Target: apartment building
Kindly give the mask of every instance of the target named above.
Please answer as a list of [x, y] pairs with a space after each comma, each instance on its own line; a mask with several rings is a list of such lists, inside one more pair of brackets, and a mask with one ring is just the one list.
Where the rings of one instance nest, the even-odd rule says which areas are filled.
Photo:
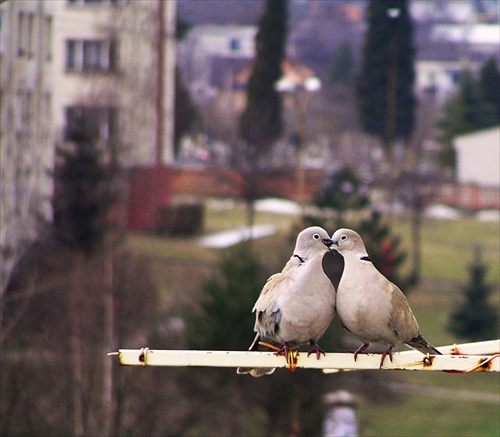
[[[54, 73], [53, 102], [54, 128], [58, 138], [64, 138], [65, 129], [79, 117], [91, 117], [103, 145], [110, 154], [117, 154], [124, 165], [151, 164], [157, 161], [157, 119], [158, 97], [162, 98], [162, 148], [160, 160], [164, 164], [173, 161], [173, 107], [175, 48], [174, 38], [175, 18], [175, 1], [162, 2], [155, 0], [130, 1], [126, 0], [68, 0], [54, 1], [53, 56], [53, 69]], [[159, 46], [159, 32], [163, 32], [162, 44]], [[161, 15], [164, 19], [160, 29], [159, 22]], [[162, 69], [158, 68], [158, 61], [162, 61]], [[161, 47], [162, 55], [157, 54]]]
[[54, 167], [55, 148], [64, 144], [67, 130], [81, 117], [90, 119], [108, 159], [118, 159], [123, 166], [165, 164], [173, 161], [173, 109], [175, 54], [175, 1], [145, 0], [138, 1], [122, 0], [17, 0], [0, 3], [0, 171], [1, 175], [0, 210], [0, 237], [2, 285], [6, 284], [10, 272], [24, 250], [38, 235], [39, 216], [50, 221], [53, 186], [50, 171]]
[[37, 235], [39, 222], [38, 217], [51, 218], [50, 200], [52, 191], [52, 182], [49, 174], [54, 158], [54, 133], [52, 127], [52, 46], [53, 10], [51, 2], [16, 1], [3, 3], [0, 7], [0, 183], [0, 255], [1, 283], [0, 292], [4, 289], [10, 272], [26, 247]]

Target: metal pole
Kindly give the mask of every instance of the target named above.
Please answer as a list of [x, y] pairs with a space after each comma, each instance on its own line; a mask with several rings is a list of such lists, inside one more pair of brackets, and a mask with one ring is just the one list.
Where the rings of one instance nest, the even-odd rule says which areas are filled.
[[[122, 349], [109, 355], [118, 355], [120, 365], [151, 366], [178, 366], [225, 367], [266, 367], [287, 368], [292, 371], [297, 368], [323, 369], [326, 374], [346, 370], [364, 370], [380, 368], [380, 354], [359, 354], [356, 361], [351, 353], [327, 353], [318, 360], [313, 356], [308, 356], [305, 352], [298, 353], [292, 370], [283, 356], [279, 356], [273, 352], [182, 350], [154, 350], [147, 348], [141, 349]], [[416, 370], [458, 372], [500, 372], [500, 340], [494, 340], [485, 342], [439, 347], [440, 351], [446, 355], [428, 356], [415, 351], [395, 353], [392, 361], [386, 360], [381, 370]]]
[[163, 39], [165, 31], [164, 24], [164, 0], [157, 0], [157, 22], [155, 55], [156, 61], [155, 94], [155, 165], [160, 166], [163, 160], [164, 136], [164, 88], [163, 84], [164, 78], [164, 41]]

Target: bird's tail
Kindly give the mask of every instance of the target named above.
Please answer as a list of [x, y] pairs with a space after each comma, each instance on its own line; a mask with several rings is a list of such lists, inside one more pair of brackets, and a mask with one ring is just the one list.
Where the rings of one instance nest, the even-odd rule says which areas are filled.
[[[237, 367], [237, 374], [249, 374], [255, 377], [258, 377], [272, 374], [275, 370], [275, 368], [257, 368]], [[249, 351], [253, 351], [257, 350], [259, 342], [261, 338], [259, 334], [257, 334], [249, 348]]]
[[409, 341], [405, 343], [407, 345], [415, 349], [424, 354], [428, 353], [434, 355], [441, 355], [443, 354], [433, 346], [420, 334], [418, 336], [413, 338]]
[[237, 369], [237, 373], [240, 374], [249, 374], [254, 377], [259, 377], [272, 374], [277, 369], [273, 368], [252, 368], [238, 367]]

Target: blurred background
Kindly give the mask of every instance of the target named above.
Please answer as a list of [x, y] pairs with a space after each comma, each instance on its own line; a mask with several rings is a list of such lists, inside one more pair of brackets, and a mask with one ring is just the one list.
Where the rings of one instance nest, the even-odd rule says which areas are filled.
[[[252, 308], [267, 277], [283, 268], [301, 228], [317, 223], [331, 234], [342, 225], [359, 231], [376, 266], [406, 293], [425, 337], [435, 346], [499, 338], [500, 294], [500, 33], [498, 0], [9, 0], [0, 2], [0, 273], [0, 435], [302, 436], [307, 435], [414, 436], [432, 435], [499, 436], [500, 379], [493, 373], [455, 374], [369, 371], [326, 374], [314, 370], [279, 371], [259, 379], [235, 374], [235, 369], [193, 368], [122, 368], [106, 353], [124, 348], [245, 350], [254, 338]], [[330, 353], [360, 346], [335, 320], [319, 344]]]

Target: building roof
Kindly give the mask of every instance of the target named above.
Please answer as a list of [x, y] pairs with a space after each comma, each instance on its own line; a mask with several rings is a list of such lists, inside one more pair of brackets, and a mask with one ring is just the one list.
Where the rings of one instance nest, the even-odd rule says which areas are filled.
[[[302, 63], [295, 62], [289, 59], [285, 59], [282, 63], [283, 76], [296, 85], [301, 84], [307, 79], [315, 76], [314, 71]], [[253, 61], [249, 63], [237, 73], [234, 78], [234, 82], [236, 86], [246, 86], [251, 74], [253, 67]]]

